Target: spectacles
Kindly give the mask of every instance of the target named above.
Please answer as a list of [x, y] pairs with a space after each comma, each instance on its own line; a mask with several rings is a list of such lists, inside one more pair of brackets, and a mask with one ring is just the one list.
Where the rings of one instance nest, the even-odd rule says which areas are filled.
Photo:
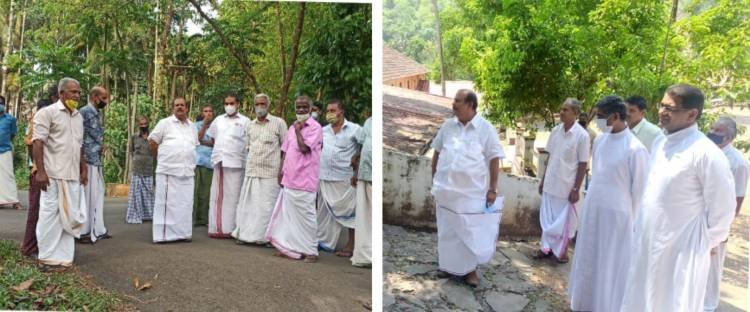
[[660, 110], [663, 109], [668, 112], [671, 113], [681, 111], [686, 111], [691, 109], [687, 108], [683, 108], [672, 106], [665, 105], [664, 103], [660, 103], [659, 102], [658, 107]]

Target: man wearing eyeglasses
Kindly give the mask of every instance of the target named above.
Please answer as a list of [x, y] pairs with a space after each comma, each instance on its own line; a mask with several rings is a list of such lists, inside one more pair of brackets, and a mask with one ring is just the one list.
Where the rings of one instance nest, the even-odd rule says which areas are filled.
[[711, 259], [710, 251], [727, 238], [735, 210], [735, 187], [728, 160], [721, 150], [698, 129], [697, 122], [701, 115], [704, 103], [704, 96], [700, 90], [690, 85], [678, 84], [668, 88], [659, 106], [659, 119], [667, 136], [653, 143], [650, 161], [650, 171], [640, 210], [635, 223], [633, 237], [632, 260], [621, 311], [702, 311]]

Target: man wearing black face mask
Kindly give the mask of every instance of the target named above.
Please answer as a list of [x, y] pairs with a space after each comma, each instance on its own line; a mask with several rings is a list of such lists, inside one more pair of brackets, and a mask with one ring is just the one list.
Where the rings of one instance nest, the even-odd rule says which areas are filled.
[[89, 96], [89, 104], [79, 110], [83, 118], [84, 136], [83, 145], [84, 153], [88, 166], [88, 183], [85, 189], [86, 199], [88, 211], [88, 220], [83, 226], [81, 233], [81, 242], [89, 242], [94, 243], [99, 239], [110, 238], [103, 219], [104, 186], [103, 171], [103, 142], [104, 132], [102, 116], [100, 112], [107, 104], [109, 97], [108, 91], [102, 87], [97, 86], [91, 89]]
[[12, 208], [10, 207], [20, 208], [17, 191], [14, 171], [13, 169], [12, 142], [17, 132], [16, 119], [11, 115], [6, 113], [5, 98], [0, 95], [0, 208]]

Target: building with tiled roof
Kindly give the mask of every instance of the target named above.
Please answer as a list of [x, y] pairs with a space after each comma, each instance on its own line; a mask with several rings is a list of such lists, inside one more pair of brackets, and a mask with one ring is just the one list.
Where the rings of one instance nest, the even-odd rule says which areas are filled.
[[429, 91], [429, 82], [427, 79], [427, 74], [429, 71], [426, 67], [405, 55], [387, 46], [383, 46], [383, 81], [384, 85], [388, 85], [396, 87], [427, 92]]

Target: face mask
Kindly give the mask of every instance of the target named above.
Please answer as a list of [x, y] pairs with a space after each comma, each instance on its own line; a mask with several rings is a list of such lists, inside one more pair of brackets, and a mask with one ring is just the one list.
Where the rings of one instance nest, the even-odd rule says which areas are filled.
[[236, 113], [237, 111], [237, 107], [233, 105], [226, 105], [225, 107], [225, 111], [228, 115], [232, 115]]
[[267, 108], [264, 108], [256, 106], [255, 109], [256, 115], [259, 117], [264, 117], [266, 116], [268, 112]]
[[613, 126], [608, 126], [607, 123], [607, 118], [597, 118], [596, 123], [597, 127], [603, 132], [601, 133], [610, 133], [612, 130]]
[[315, 119], [316, 120], [317, 120], [319, 116], [318, 112], [312, 112], [311, 114], [311, 118]]
[[148, 127], [140, 127], [140, 131], [146, 133], [144, 132], [148, 132]]
[[76, 109], [77, 105], [78, 105], [77, 101], [73, 100], [65, 100], [64, 104], [68, 109], [72, 111], [72, 110]]
[[707, 137], [717, 145], [719, 145], [724, 142], [724, 137], [720, 135], [713, 133], [709, 133], [708, 132]]
[[302, 122], [306, 122], [310, 115], [309, 113], [305, 114], [296, 114], [297, 121]]
[[338, 120], [338, 119], [335, 113], [326, 113], [326, 121], [331, 124], [335, 124]]
[[105, 107], [108, 103], [106, 101], [102, 100], [101, 100], [98, 105], [98, 108], [101, 109]]

